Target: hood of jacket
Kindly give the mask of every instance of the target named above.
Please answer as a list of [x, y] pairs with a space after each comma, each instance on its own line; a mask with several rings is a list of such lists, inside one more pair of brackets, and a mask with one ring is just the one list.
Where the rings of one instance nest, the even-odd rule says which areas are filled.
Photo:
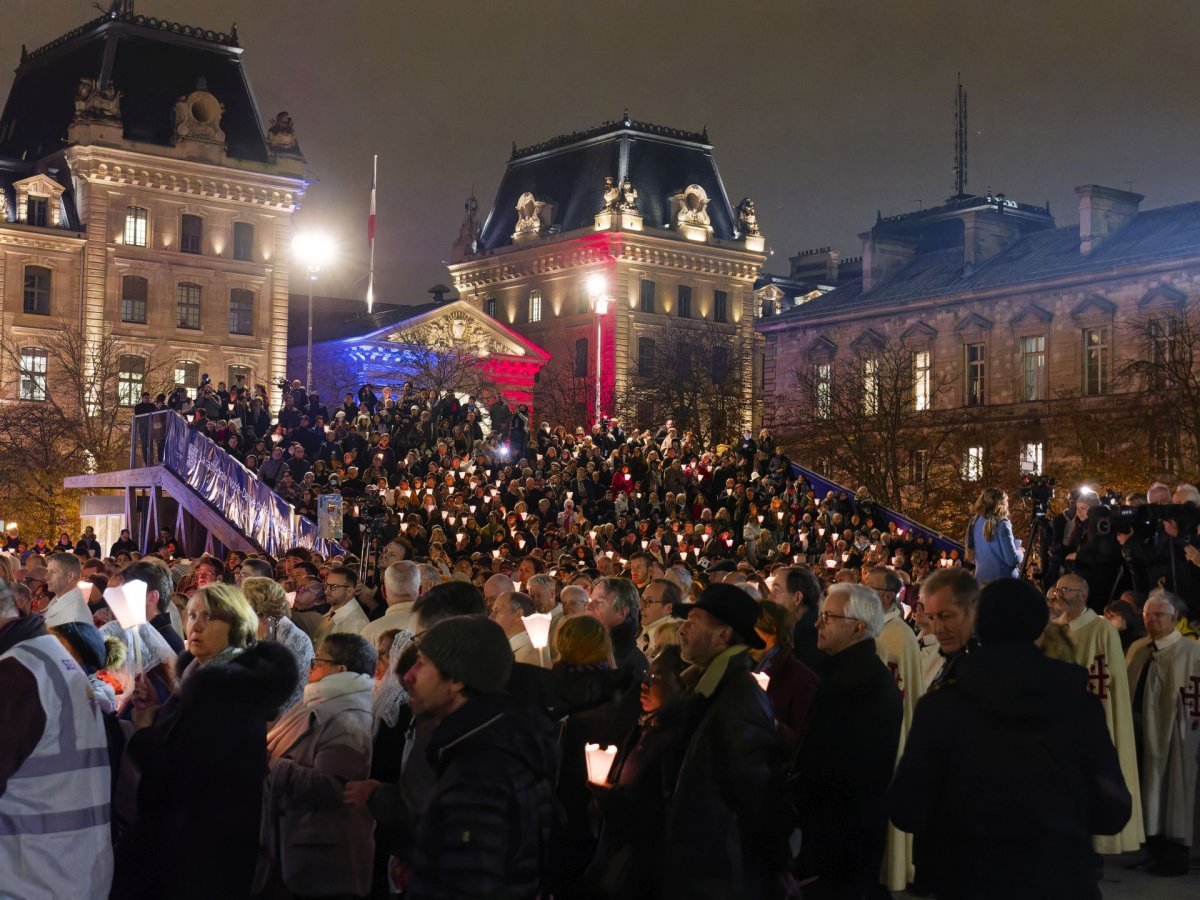
[[957, 681], [952, 687], [968, 702], [991, 715], [1009, 720], [1046, 720], [1073, 706], [1071, 696], [1086, 692], [1087, 672], [1083, 667], [1046, 658], [1032, 642], [982, 645], [959, 661], [956, 671]]
[[200, 702], [210, 701], [262, 715], [269, 719], [274, 719], [283, 705], [290, 699], [300, 677], [294, 657], [287, 648], [274, 642], [259, 641], [227, 662], [207, 665], [200, 668], [185, 682], [181, 690], [182, 699]]

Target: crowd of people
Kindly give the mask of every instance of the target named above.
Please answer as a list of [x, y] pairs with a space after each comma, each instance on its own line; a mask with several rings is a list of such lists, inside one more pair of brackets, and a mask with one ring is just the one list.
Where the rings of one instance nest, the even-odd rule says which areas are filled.
[[[443, 898], [872, 898], [907, 889], [930, 897], [1097, 897], [1102, 855], [1139, 852], [1125, 860], [1165, 876], [1186, 874], [1193, 850], [1200, 746], [1200, 649], [1186, 616], [1200, 598], [1165, 587], [1097, 598], [1079, 547], [1100, 537], [1084, 526], [1044, 589], [1014, 577], [1020, 559], [1001, 491], [981, 495], [964, 557], [900, 529], [865, 495], [816, 496], [765, 433], [707, 449], [672, 424], [627, 435], [614, 419], [587, 432], [507, 421], [497, 405], [450, 402], [406, 389], [377, 397], [366, 387], [349, 423], [289, 399], [270, 429], [315, 478], [345, 494], [342, 550], [326, 558], [296, 546], [276, 560], [262, 553], [179, 559], [169, 534], [140, 549], [125, 534], [105, 555], [81, 540], [70, 549], [32, 550], [10, 533], [0, 577], [0, 894], [32, 898], [370, 897]], [[305, 414], [338, 449], [312, 458], [300, 438]], [[129, 622], [121, 600], [144, 589], [144, 624]], [[1163, 546], [1163, 535], [1133, 531], [1119, 546]]]

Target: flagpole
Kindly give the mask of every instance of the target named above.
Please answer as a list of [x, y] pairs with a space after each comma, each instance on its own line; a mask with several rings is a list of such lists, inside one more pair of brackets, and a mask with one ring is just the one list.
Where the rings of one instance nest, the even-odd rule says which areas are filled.
[[371, 186], [369, 223], [368, 235], [369, 239], [369, 276], [366, 300], [369, 314], [372, 312], [374, 296], [374, 245], [376, 210], [376, 189], [378, 154], [373, 156], [373, 170]]

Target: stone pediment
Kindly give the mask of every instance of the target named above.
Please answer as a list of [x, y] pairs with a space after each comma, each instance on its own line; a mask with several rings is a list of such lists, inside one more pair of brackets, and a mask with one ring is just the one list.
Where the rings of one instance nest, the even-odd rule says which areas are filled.
[[929, 342], [935, 339], [937, 335], [937, 330], [923, 322], [917, 322], [902, 333], [901, 340], [907, 345], [920, 344]]
[[963, 318], [954, 328], [954, 332], [959, 334], [973, 332], [987, 332], [992, 328], [993, 322], [976, 313], [970, 313]]
[[39, 173], [29, 177], [13, 182], [13, 188], [18, 195], [22, 194], [56, 198], [62, 195], [66, 189], [60, 183], [47, 175]]
[[819, 359], [821, 360], [832, 359], [837, 355], [837, 345], [827, 337], [823, 335], [819, 335], [808, 348], [807, 355], [810, 359]]
[[1146, 293], [1138, 302], [1139, 308], [1181, 308], [1186, 304], [1187, 298], [1184, 293], [1172, 287], [1165, 285], [1158, 285]]
[[857, 352], [871, 352], [880, 350], [887, 346], [887, 340], [879, 333], [872, 329], [868, 328], [861, 333], [851, 344], [851, 348]]
[[1091, 294], [1070, 311], [1070, 315], [1077, 320], [1087, 318], [1110, 318], [1116, 314], [1116, 304], [1109, 300], [1097, 294]]
[[1026, 324], [1049, 323], [1053, 318], [1053, 313], [1046, 310], [1034, 304], [1030, 304], [1010, 319], [1010, 326], [1015, 327]]
[[458, 300], [374, 332], [361, 339], [426, 347], [442, 352], [453, 352], [471, 356], [513, 356], [546, 361], [551, 357], [540, 347], [478, 310], [466, 301]]

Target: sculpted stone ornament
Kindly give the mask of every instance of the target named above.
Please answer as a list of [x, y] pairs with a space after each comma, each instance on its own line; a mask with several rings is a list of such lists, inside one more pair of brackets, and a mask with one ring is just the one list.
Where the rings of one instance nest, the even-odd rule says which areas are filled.
[[223, 115], [224, 107], [215, 96], [205, 90], [199, 89], [184, 97], [177, 99], [174, 106], [174, 132], [173, 139], [176, 144], [184, 140], [193, 140], [219, 144], [225, 144], [225, 134], [220, 127], [220, 121]]
[[757, 222], [755, 202], [749, 197], [742, 199], [737, 208], [739, 228], [743, 236], [757, 236], [761, 233]]
[[121, 123], [120, 103], [123, 93], [115, 88], [110, 80], [103, 88], [99, 87], [97, 78], [83, 77], [77, 87], [74, 101], [75, 121], [89, 120]]
[[453, 353], [468, 357], [507, 353], [512, 352], [498, 341], [477, 322], [465, 313], [455, 310], [422, 326], [394, 333], [386, 338], [391, 342], [426, 347], [440, 353]]
[[679, 203], [676, 218], [677, 224], [685, 225], [711, 226], [711, 221], [706, 209], [710, 201], [705, 190], [699, 184], [691, 184], [673, 198]]
[[620, 209], [625, 212], [630, 212], [635, 213], [639, 212], [638, 203], [638, 193], [627, 176], [623, 182], [621, 188], [621, 192]]
[[621, 200], [621, 191], [617, 184], [613, 176], [606, 176], [604, 180], [603, 195], [603, 202], [602, 211], [619, 211]]
[[531, 192], [525, 192], [519, 198], [515, 207], [518, 213], [518, 219], [516, 227], [516, 234], [538, 233], [543, 227], [543, 221], [542, 216], [546, 203], [537, 199]]
[[298, 153], [299, 149], [292, 118], [287, 111], [280, 111], [271, 121], [267, 133], [267, 142], [270, 148], [276, 153]]

